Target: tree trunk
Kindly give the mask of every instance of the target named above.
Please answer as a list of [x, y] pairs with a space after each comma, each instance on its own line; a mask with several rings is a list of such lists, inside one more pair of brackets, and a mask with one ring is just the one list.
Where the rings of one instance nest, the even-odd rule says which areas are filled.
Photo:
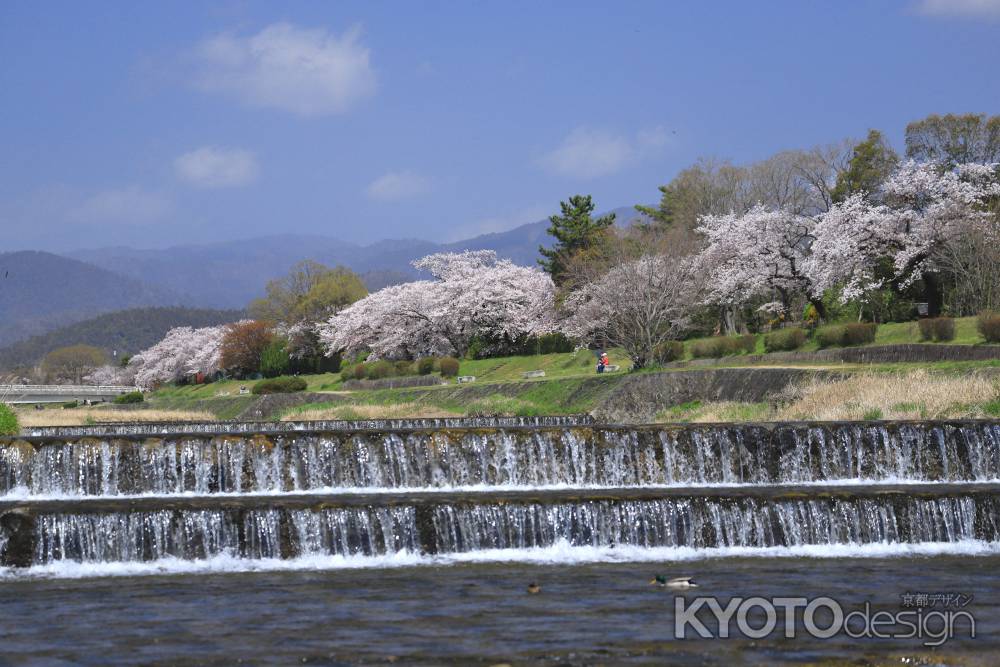
[[732, 306], [722, 306], [720, 312], [720, 328], [723, 335], [731, 336], [737, 333], [736, 328], [735, 318]]
[[820, 320], [824, 322], [827, 318], [827, 310], [824, 304], [821, 299], [810, 297], [809, 300], [810, 304], [814, 307]]
[[937, 274], [927, 273], [923, 275], [925, 291], [925, 296], [928, 306], [928, 317], [939, 317], [943, 308], [943, 287]]

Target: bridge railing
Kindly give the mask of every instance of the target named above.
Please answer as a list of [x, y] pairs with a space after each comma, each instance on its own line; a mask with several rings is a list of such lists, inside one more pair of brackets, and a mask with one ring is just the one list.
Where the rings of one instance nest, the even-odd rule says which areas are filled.
[[67, 394], [80, 395], [95, 395], [100, 396], [112, 394], [120, 394], [141, 390], [133, 386], [99, 385], [0, 385], [0, 397], [7, 395], [63, 395]]

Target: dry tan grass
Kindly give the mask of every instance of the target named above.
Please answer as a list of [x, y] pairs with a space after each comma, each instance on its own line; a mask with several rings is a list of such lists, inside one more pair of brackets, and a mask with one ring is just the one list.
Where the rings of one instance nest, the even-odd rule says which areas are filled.
[[776, 412], [777, 419], [812, 419], [816, 420], [861, 419], [911, 419], [977, 417], [984, 416], [983, 405], [998, 398], [1000, 390], [996, 380], [974, 373], [963, 376], [939, 375], [919, 370], [904, 374], [863, 374], [832, 382], [815, 380], [800, 387], [793, 395], [793, 400]]
[[74, 409], [17, 410], [19, 422], [22, 427], [48, 426], [77, 426], [100, 422], [123, 422], [128, 423], [151, 422], [218, 421], [212, 413], [204, 411], [139, 410], [116, 410], [104, 408], [72, 408]]
[[406, 403], [383, 405], [348, 405], [325, 408], [314, 409], [288, 414], [282, 417], [283, 421], [345, 420], [386, 419], [453, 417], [462, 415], [441, 408], [412, 403]]
[[816, 379], [790, 390], [773, 403], [750, 403], [728, 402], [700, 403], [675, 407], [661, 412], [657, 417], [659, 421], [724, 422], [807, 420], [827, 421], [836, 420], [965, 418], [989, 417], [985, 405], [1000, 399], [1000, 381], [975, 373], [962, 376], [935, 374], [919, 369], [906, 374], [866, 373], [835, 381]]

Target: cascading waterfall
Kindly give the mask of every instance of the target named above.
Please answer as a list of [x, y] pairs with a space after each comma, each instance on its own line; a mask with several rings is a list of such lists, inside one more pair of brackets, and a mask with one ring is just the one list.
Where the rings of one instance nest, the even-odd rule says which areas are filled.
[[166, 436], [150, 439], [36, 438], [0, 445], [0, 494], [61, 495], [182, 494], [306, 491], [333, 488], [449, 488], [479, 486], [629, 486], [705, 484], [755, 484], [847, 480], [986, 481], [1000, 479], [1000, 426], [989, 421], [946, 424], [924, 423], [761, 426], [742, 425], [671, 428], [581, 427], [567, 428], [328, 432], [242, 436]]
[[253, 561], [329, 556], [363, 558], [408, 553], [432, 556], [554, 547], [715, 549], [881, 544], [1000, 542], [1000, 423], [989, 421], [935, 422], [656, 426], [481, 424], [456, 428], [413, 426], [261, 432], [183, 433], [43, 436], [0, 440], [0, 564], [26, 566], [65, 562], [100, 563], [204, 560], [222, 556]]

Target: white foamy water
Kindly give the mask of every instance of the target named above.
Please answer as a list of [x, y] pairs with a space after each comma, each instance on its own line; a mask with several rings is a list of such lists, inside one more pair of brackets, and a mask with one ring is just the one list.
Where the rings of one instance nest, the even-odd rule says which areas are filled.
[[193, 560], [165, 558], [149, 562], [114, 562], [84, 563], [73, 561], [60, 561], [28, 568], [0, 568], [0, 581], [32, 579], [67, 579], [228, 573], [310, 571], [448, 566], [467, 564], [513, 563], [571, 566], [595, 563], [628, 563], [681, 562], [725, 558], [877, 558], [881, 559], [944, 556], [1000, 556], [1000, 542], [964, 540], [950, 543], [926, 542], [907, 544], [874, 543], [867, 544], [804, 545], [789, 547], [721, 547], [715, 548], [661, 547], [647, 548], [628, 546], [606, 547], [574, 546], [563, 540], [549, 547], [522, 549], [496, 549], [433, 556], [404, 551], [378, 556], [308, 555], [286, 560], [276, 559], [246, 559], [224, 554], [207, 559]]
[[247, 492], [217, 492], [209, 494], [192, 491], [169, 493], [150, 492], [134, 494], [84, 495], [76, 493], [34, 493], [25, 486], [15, 487], [5, 494], [0, 494], [0, 501], [58, 501], [62, 500], [97, 501], [138, 499], [221, 498], [272, 497], [278, 499], [285, 497], [340, 495], [365, 495], [393, 497], [408, 494], [429, 494], [566, 491], [573, 490], [613, 492], [624, 488], [656, 490], [699, 489], [753, 489], [757, 488], [788, 489], [813, 486], [827, 489], [862, 486], [874, 487], [911, 485], [915, 486], [944, 487], [959, 484], [974, 492], [977, 486], [987, 487], [1000, 483], [1000, 477], [971, 481], [929, 480], [889, 477], [885, 478], [851, 478], [778, 483], [690, 482], [671, 484], [643, 484], [624, 487], [599, 484], [572, 484], [566, 483], [531, 485], [490, 485], [484, 484], [443, 486], [381, 487], [372, 486], [360, 487], [330, 486], [299, 490], [255, 490]]

